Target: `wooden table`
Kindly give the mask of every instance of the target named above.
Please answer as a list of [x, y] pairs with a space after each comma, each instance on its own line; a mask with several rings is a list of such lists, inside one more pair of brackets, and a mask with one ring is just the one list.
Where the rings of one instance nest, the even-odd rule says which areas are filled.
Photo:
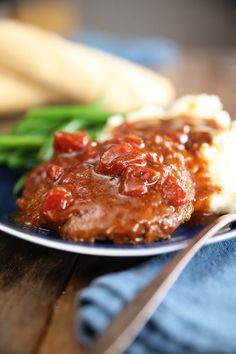
[[[89, 284], [93, 278], [101, 274], [129, 267], [141, 261], [136, 259], [125, 259], [75, 255], [49, 249], [26, 242], [4, 234], [0, 234], [0, 354], [30, 354], [34, 353], [45, 354], [64, 354], [85, 353], [84, 349], [77, 343], [73, 332], [74, 308], [74, 301], [76, 292]], [[181, 61], [171, 69], [163, 69], [164, 73], [172, 79], [176, 85], [178, 94], [207, 92], [219, 94], [222, 98], [225, 105], [232, 115], [236, 117], [236, 51], [194, 51], [188, 50]]]

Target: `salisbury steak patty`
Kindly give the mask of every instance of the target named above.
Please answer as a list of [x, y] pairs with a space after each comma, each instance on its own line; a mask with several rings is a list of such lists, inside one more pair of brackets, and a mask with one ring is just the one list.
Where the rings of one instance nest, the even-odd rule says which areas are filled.
[[147, 242], [168, 237], [178, 226], [189, 219], [193, 211], [194, 189], [193, 183], [185, 164], [185, 160], [182, 154], [184, 147], [179, 138], [181, 133], [177, 131], [170, 136], [142, 130], [137, 130], [133, 125], [125, 125], [115, 133], [113, 138], [102, 143], [91, 142], [85, 132], [71, 133], [59, 132], [55, 134], [54, 157], [50, 164], [42, 164], [35, 169], [28, 176], [22, 197], [16, 201], [19, 209], [18, 217], [22, 222], [55, 230], [64, 238], [76, 241], [94, 242], [96, 240], [109, 239], [117, 243], [138, 243]]

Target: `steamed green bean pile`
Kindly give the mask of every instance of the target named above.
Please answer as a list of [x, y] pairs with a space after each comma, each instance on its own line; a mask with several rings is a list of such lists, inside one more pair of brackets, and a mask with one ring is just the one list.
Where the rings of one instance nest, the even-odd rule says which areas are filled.
[[[77, 105], [55, 106], [34, 109], [30, 110], [8, 134], [0, 134], [0, 164], [4, 164], [11, 168], [19, 168], [26, 172], [34, 167], [41, 162], [49, 162], [53, 155], [53, 137], [55, 131], [65, 131], [72, 132], [80, 130], [85, 130], [90, 134], [91, 138], [96, 138], [97, 134], [101, 131], [110, 116], [115, 113], [104, 111], [101, 107], [100, 100], [90, 105]], [[15, 185], [13, 193], [16, 195], [22, 190], [25, 178], [24, 174]]]
[[12, 130], [10, 134], [0, 134], [0, 163], [12, 168], [22, 168], [27, 170], [35, 166], [40, 162], [47, 161], [51, 159], [53, 152], [53, 136], [55, 131], [66, 131], [71, 132], [85, 129], [90, 134], [92, 138], [96, 138], [97, 133], [101, 131], [108, 119], [113, 113], [105, 111], [98, 104], [94, 104], [85, 106], [81, 105], [60, 106], [56, 106], [34, 109], [28, 112]]

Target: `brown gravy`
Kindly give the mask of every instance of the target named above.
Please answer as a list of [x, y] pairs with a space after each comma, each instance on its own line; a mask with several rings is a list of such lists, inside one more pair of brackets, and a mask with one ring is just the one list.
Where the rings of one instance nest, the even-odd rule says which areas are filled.
[[116, 130], [112, 139], [102, 143], [91, 142], [85, 132], [71, 133], [59, 132], [55, 134], [54, 157], [50, 164], [42, 164], [32, 171], [28, 176], [22, 197], [16, 201], [19, 209], [18, 216], [21, 222], [49, 228], [57, 231], [63, 238], [78, 241], [92, 242], [96, 240], [109, 239], [116, 243], [142, 243], [167, 238], [181, 224], [189, 220], [193, 212], [203, 215], [209, 211], [209, 198], [211, 194], [218, 190], [216, 186], [212, 186], [208, 173], [207, 164], [199, 155], [199, 146], [204, 142], [211, 143], [211, 133], [207, 131], [198, 131], [194, 128], [186, 124], [176, 127], [171, 126], [171, 122], [167, 121], [160, 124], [131, 124], [125, 123]]

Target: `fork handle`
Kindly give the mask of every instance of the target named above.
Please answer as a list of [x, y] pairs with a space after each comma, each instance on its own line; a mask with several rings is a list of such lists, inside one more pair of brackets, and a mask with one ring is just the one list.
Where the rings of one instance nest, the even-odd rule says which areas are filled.
[[122, 354], [132, 342], [159, 306], [166, 295], [190, 261], [198, 251], [205, 244], [207, 240], [213, 236], [224, 227], [236, 220], [236, 214], [228, 214], [219, 217], [192, 238], [187, 247], [178, 252], [171, 260], [154, 278], [151, 282], [138, 293], [136, 297], [127, 304], [117, 317], [113, 320], [111, 324], [98, 339], [93, 346], [90, 352], [92, 354]]

